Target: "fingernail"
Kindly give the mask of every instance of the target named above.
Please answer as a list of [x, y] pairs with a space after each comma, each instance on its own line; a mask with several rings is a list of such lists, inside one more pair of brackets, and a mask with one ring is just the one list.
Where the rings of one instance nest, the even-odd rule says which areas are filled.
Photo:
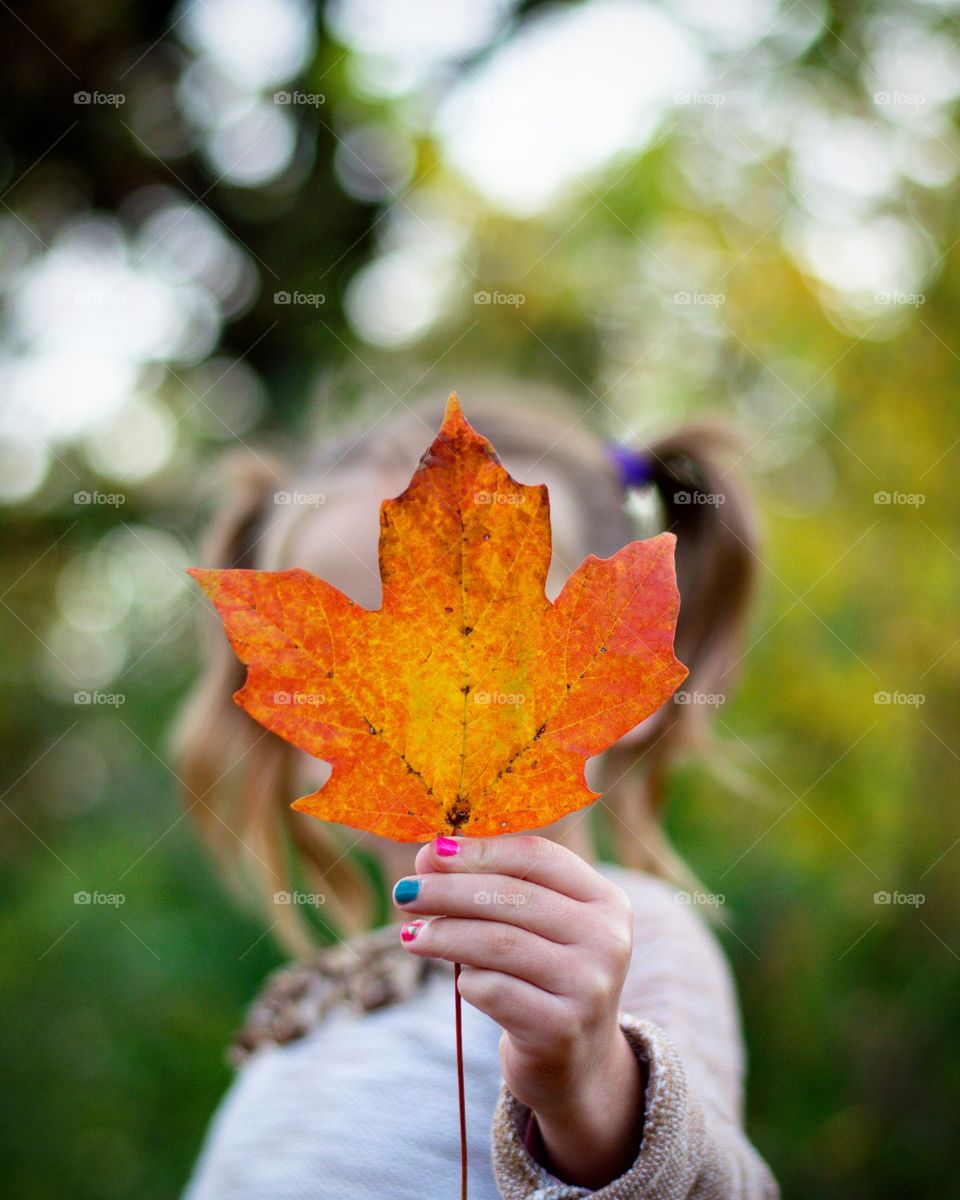
[[419, 879], [402, 879], [394, 886], [393, 897], [396, 902], [400, 904], [410, 903], [416, 899], [420, 891], [420, 883]]
[[413, 941], [419, 933], [425, 922], [422, 920], [417, 920], [403, 924], [401, 928], [401, 939], [405, 942]]
[[441, 856], [452, 856], [457, 854], [460, 848], [459, 843], [454, 839], [442, 835], [438, 835], [435, 842], [436, 853]]

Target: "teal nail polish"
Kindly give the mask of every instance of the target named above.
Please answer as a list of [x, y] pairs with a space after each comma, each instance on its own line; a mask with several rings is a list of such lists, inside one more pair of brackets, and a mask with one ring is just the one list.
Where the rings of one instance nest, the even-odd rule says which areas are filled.
[[398, 903], [403, 904], [415, 901], [420, 891], [420, 883], [419, 879], [402, 879], [396, 884], [393, 892], [394, 900]]

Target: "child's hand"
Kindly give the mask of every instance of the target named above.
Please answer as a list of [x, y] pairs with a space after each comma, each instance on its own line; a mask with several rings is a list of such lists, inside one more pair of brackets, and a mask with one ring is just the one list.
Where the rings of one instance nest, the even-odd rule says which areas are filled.
[[[394, 891], [394, 902], [405, 912], [443, 917], [426, 923], [410, 920], [400, 934], [409, 952], [462, 963], [459, 994], [497, 1022], [505, 1031], [500, 1044], [501, 1070], [511, 1093], [535, 1112], [553, 1172], [578, 1185], [597, 1188], [629, 1167], [639, 1150], [644, 1081], [642, 1070], [616, 1019], [632, 948], [632, 907], [626, 894], [568, 849], [542, 836], [524, 835], [514, 837], [439, 839], [422, 847], [415, 860], [416, 877], [407, 877]], [[399, 903], [417, 881], [415, 898]]]

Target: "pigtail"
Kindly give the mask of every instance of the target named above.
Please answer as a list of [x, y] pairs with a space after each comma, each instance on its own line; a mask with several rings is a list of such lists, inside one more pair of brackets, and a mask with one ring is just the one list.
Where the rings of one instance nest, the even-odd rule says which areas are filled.
[[[664, 514], [664, 528], [677, 536], [676, 560], [681, 606], [676, 639], [677, 655], [687, 666], [691, 674], [681, 687], [685, 694], [721, 694], [735, 682], [737, 663], [742, 650], [742, 639], [757, 579], [757, 518], [752, 500], [736, 472], [737, 439], [724, 427], [703, 424], [686, 426], [649, 446], [651, 481], [659, 496]], [[690, 705], [696, 711], [709, 710], [710, 705]]]
[[[344, 855], [332, 833], [322, 823], [289, 809], [293, 798], [293, 749], [285, 741], [263, 729], [231, 699], [244, 682], [245, 670], [231, 648], [214, 613], [204, 611], [205, 666], [172, 731], [173, 753], [186, 805], [233, 891], [242, 899], [249, 900], [252, 885], [261, 913], [269, 913], [280, 939], [292, 952], [308, 954], [316, 943], [297, 906], [283, 901], [302, 884], [325, 896], [323, 911], [346, 936], [368, 927], [373, 899], [368, 881]], [[269, 516], [275, 511], [270, 499], [285, 477], [283, 465], [244, 453], [225, 460], [217, 490], [224, 500], [198, 550], [198, 561], [209, 567], [253, 569], [261, 565], [259, 546], [269, 529]]]
[[[622, 447], [615, 465], [626, 489], [653, 488], [660, 505], [660, 528], [676, 534], [676, 567], [681, 603], [675, 643], [677, 656], [690, 671], [676, 695], [652, 721], [642, 740], [613, 748], [606, 757], [607, 800], [624, 863], [654, 872], [693, 891], [700, 885], [669, 844], [660, 824], [669, 766], [688, 750], [707, 750], [709, 724], [735, 684], [757, 577], [758, 518], [751, 497], [735, 468], [744, 448], [728, 427], [692, 422], [624, 458]], [[629, 825], [636, 837], [624, 838], [623, 825]]]

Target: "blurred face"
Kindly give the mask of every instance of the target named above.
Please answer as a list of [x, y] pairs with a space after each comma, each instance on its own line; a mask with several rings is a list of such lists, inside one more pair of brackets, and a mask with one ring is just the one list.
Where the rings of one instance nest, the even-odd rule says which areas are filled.
[[[261, 543], [262, 565], [270, 570], [299, 566], [327, 581], [367, 609], [378, 609], [382, 601], [378, 566], [379, 512], [382, 499], [397, 496], [409, 484], [409, 472], [389, 472], [381, 467], [362, 466], [318, 482], [315, 489], [325, 497], [322, 503], [307, 507], [289, 506]], [[504, 464], [521, 482], [546, 483], [549, 491], [552, 532], [552, 558], [545, 589], [548, 597], [554, 599], [583, 556], [577, 535], [579, 520], [575, 502], [561, 476], [543, 464], [524, 471], [508, 462]]]

